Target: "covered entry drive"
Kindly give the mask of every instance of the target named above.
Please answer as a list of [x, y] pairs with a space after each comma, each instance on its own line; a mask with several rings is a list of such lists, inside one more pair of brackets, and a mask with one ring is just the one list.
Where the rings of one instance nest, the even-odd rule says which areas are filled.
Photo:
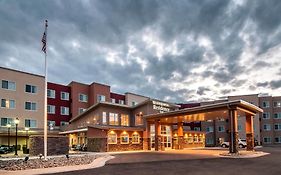
[[[259, 112], [263, 112], [263, 110], [256, 106], [242, 100], [233, 101], [220, 103], [202, 106], [169, 112], [147, 115], [145, 116], [147, 129], [145, 134], [150, 137], [150, 148], [155, 149], [155, 151], [163, 150], [163, 148], [170, 148], [181, 149], [185, 148], [188, 138], [191, 142], [191, 139], [187, 137], [192, 134], [185, 133], [183, 128], [183, 124], [189, 122], [195, 122], [211, 120], [220, 119], [228, 119], [229, 123], [230, 144], [229, 149], [230, 153], [238, 153], [238, 117], [246, 117], [245, 125], [246, 129], [247, 150], [254, 150], [254, 141], [253, 118], [255, 114]], [[193, 132], [192, 138], [199, 143], [199, 139], [203, 139], [205, 133], [200, 133], [196, 134], [196, 136]], [[176, 126], [176, 132], [172, 130], [173, 126]]]

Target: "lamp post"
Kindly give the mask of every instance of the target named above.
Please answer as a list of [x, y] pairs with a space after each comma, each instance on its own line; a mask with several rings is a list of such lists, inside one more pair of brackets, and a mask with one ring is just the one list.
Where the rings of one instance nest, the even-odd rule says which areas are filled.
[[17, 136], [18, 128], [19, 120], [17, 117], [14, 122], [15, 122], [16, 128], [16, 136], [15, 147], [16, 145], [15, 151], [15, 155], [18, 155], [17, 150]]
[[28, 134], [29, 128], [27, 127], [25, 127], [26, 135], [26, 149], [28, 148], [27, 144], [28, 146]]
[[10, 130], [11, 124], [8, 124], [6, 125], [8, 129], [8, 147], [10, 150]]

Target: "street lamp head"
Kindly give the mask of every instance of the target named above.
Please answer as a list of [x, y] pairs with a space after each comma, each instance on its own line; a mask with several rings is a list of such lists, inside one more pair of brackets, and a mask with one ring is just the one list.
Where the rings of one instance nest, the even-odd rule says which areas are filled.
[[17, 117], [14, 122], [16, 123], [14, 124], [19, 124], [19, 119]]
[[29, 131], [30, 128], [26, 127], [25, 126], [25, 131]]

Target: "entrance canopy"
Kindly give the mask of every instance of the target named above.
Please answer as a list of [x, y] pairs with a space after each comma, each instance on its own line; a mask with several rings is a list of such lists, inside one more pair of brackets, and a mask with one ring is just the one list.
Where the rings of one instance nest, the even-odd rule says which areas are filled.
[[253, 116], [257, 113], [262, 112], [264, 111], [260, 108], [254, 105], [242, 100], [234, 100], [236, 101], [231, 101], [213, 104], [201, 106], [190, 108], [179, 110], [169, 112], [154, 114], [143, 116], [146, 118], [147, 122], [152, 122], [156, 120], [160, 121], [162, 123], [171, 123], [188, 122], [205, 121], [209, 120], [222, 119], [222, 118], [227, 119], [229, 116], [229, 111], [232, 110], [236, 110], [239, 117], [240, 116], [244, 116], [249, 115]]

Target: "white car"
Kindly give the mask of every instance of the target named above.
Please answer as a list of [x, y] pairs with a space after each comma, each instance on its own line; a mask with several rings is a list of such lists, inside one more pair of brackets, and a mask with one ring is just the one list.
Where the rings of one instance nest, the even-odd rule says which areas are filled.
[[[248, 145], [247, 144], [244, 140], [238, 139], [238, 147], [240, 148], [244, 148]], [[223, 142], [222, 141], [221, 146], [225, 148], [229, 147], [229, 142]]]

